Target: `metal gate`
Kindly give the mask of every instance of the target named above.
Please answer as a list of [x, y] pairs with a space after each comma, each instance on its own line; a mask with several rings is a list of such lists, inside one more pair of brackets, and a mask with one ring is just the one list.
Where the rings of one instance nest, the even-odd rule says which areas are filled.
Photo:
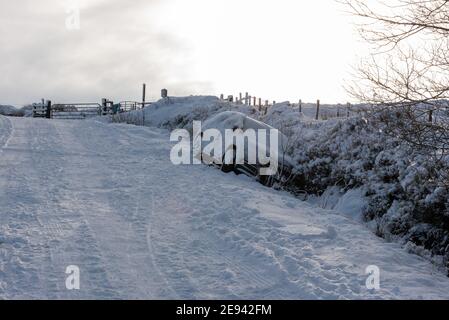
[[84, 119], [102, 115], [102, 105], [95, 103], [71, 103], [69, 104], [55, 104], [51, 106], [51, 118], [58, 119]]
[[51, 101], [44, 101], [41, 103], [33, 105], [33, 117], [51, 118], [56, 119], [79, 120], [99, 116], [103, 116], [138, 110], [140, 110], [144, 107], [152, 105], [150, 103], [146, 103], [131, 101], [125, 101], [115, 104], [111, 101], [107, 99], [103, 99], [101, 104], [97, 103], [77, 103], [51, 104]]
[[119, 107], [118, 111], [119, 113], [124, 112], [139, 110], [140, 110], [145, 107], [149, 106], [153, 103], [148, 102], [142, 103], [144, 102], [128, 101], [123, 101], [119, 103]]

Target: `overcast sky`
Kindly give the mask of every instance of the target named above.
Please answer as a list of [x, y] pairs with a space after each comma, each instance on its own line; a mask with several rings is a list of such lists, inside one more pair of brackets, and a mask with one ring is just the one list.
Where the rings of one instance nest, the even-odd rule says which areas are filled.
[[[161, 88], [167, 88], [170, 95], [211, 94], [233, 94], [248, 91], [255, 96], [270, 100], [313, 101], [319, 98], [324, 102], [345, 102], [349, 99], [343, 88], [345, 79], [350, 79], [351, 67], [367, 52], [359, 41], [350, 18], [334, 0], [303, 1], [299, 0], [36, 0], [0, 0], [0, 103], [21, 105], [45, 98], [58, 102], [96, 102], [105, 97], [116, 101], [141, 99], [141, 84], [146, 81], [151, 99], [159, 98]], [[79, 29], [75, 16], [79, 10]]]

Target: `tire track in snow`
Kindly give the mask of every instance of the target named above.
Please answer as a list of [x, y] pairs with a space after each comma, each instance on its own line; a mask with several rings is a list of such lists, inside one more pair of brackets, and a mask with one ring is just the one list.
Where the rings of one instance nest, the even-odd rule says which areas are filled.
[[[9, 287], [15, 288], [17, 298], [32, 297], [30, 298], [63, 299], [106, 297], [112, 297], [111, 293], [107, 291], [108, 286], [107, 279], [102, 278], [94, 279], [86, 274], [82, 274], [82, 291], [68, 291], [65, 287], [65, 268], [76, 260], [91, 263], [96, 260], [99, 253], [95, 248], [91, 234], [73, 207], [72, 195], [69, 190], [70, 182], [65, 177], [64, 160], [59, 132], [54, 126], [54, 122], [24, 119], [18, 122], [17, 136], [10, 145], [8, 155], [20, 155], [9, 166], [11, 172], [17, 173], [12, 179], [13, 183], [19, 184], [21, 189], [20, 196], [5, 204], [19, 204], [19, 210], [23, 210], [22, 217], [16, 216], [14, 226], [15, 230], [23, 230], [26, 245], [11, 251], [12, 255], [18, 259], [23, 261], [21, 270], [16, 264], [16, 269], [24, 271], [17, 281], [11, 272], [6, 276], [10, 282], [14, 281]], [[31, 277], [33, 281], [24, 281]]]
[[[9, 205], [3, 206], [3, 224], [13, 229], [16, 235], [14, 242], [21, 244], [10, 247], [8, 254], [11, 258], [7, 264], [8, 271], [5, 277], [11, 290], [8, 294], [23, 294], [16, 297], [26, 297], [35, 298], [39, 297], [39, 288], [46, 292], [54, 292], [49, 281], [38, 275], [45, 274], [45, 261], [50, 255], [44, 253], [47, 249], [39, 234], [44, 230], [38, 228], [39, 224], [37, 213], [39, 209], [34, 204], [41, 202], [33, 187], [33, 182], [39, 179], [34, 179], [27, 174], [21, 173], [21, 168], [27, 167], [32, 168], [33, 161], [30, 157], [35, 151], [26, 136], [27, 131], [22, 123], [18, 123], [17, 135], [10, 137], [10, 146], [4, 156], [8, 158], [8, 164], [7, 185], [5, 189], [6, 197], [14, 201]], [[56, 298], [58, 297], [49, 293], [49, 297]], [[30, 136], [35, 136], [38, 132], [33, 132]], [[14, 155], [20, 155], [19, 159]]]
[[[154, 248], [158, 241], [153, 241], [151, 229], [160, 229], [162, 226], [155, 225], [155, 199], [153, 190], [146, 185], [146, 180], [148, 176], [152, 176], [152, 170], [154, 170], [154, 163], [156, 160], [151, 152], [143, 155], [137, 166], [141, 170], [137, 175], [136, 185], [134, 185], [133, 192], [136, 196], [134, 214], [131, 220], [138, 233], [145, 234], [147, 252], [150, 256], [149, 263], [153, 271], [161, 281], [158, 286], [162, 289], [164, 298], [180, 298], [179, 294], [171, 283], [163, 270], [167, 267], [166, 265], [160, 266], [156, 261], [155, 249]], [[115, 125], [115, 127], [119, 133], [120, 137], [128, 137], [128, 142], [126, 146], [129, 150], [124, 150], [122, 154], [127, 154], [127, 151], [132, 152], [134, 148], [141, 148], [149, 143], [148, 135], [160, 140], [160, 134], [148, 128]], [[121, 175], [117, 174], [122, 168], [118, 167], [114, 172], [116, 178]], [[130, 132], [133, 128], [134, 133]], [[141, 137], [142, 133], [146, 136]], [[151, 201], [148, 203], [148, 198]]]
[[[198, 299], [221, 298], [231, 298], [258, 297], [284, 298], [291, 296], [279, 285], [282, 274], [280, 270], [272, 269], [273, 273], [268, 273], [265, 265], [246, 257], [246, 253], [234, 248], [230, 248], [207, 230], [190, 229], [191, 222], [190, 215], [197, 209], [198, 219], [202, 220], [206, 218], [200, 208], [208, 208], [212, 210], [211, 203], [192, 203], [191, 199], [183, 197], [182, 189], [195, 182], [183, 175], [175, 184], [168, 184], [164, 181], [160, 181], [159, 186], [169, 185], [172, 190], [161, 189], [155, 192], [160, 204], [156, 204], [155, 212], [165, 213], [153, 217], [153, 222], [163, 228], [151, 230], [151, 241], [156, 244], [155, 249], [158, 263], [163, 267], [166, 277], [180, 295], [180, 298]], [[216, 208], [222, 206], [221, 210], [227, 210], [226, 197], [222, 203], [215, 204]], [[215, 197], [209, 193], [210, 199], [221, 199]], [[185, 172], [188, 176], [191, 172]]]
[[[171, 185], [159, 179], [166, 169], [167, 164], [166, 159], [157, 158], [154, 154], [161, 151], [167, 155], [165, 145], [160, 134], [146, 128], [131, 126], [113, 125], [115, 134], [121, 139], [127, 136], [126, 145], [115, 147], [118, 152], [125, 155], [129, 152], [134, 153], [138, 150], [142, 157], [135, 165], [140, 172], [136, 172], [137, 180], [133, 190], [136, 196], [134, 215], [130, 218], [136, 229], [141, 231], [145, 230], [146, 236], [147, 249], [150, 256], [151, 265], [158, 278], [162, 280], [162, 284], [164, 288], [166, 297], [179, 298], [191, 297], [195, 290], [188, 277], [182, 277], [182, 267], [184, 263], [182, 259], [178, 260], [175, 254], [170, 256], [166, 255], [167, 244], [173, 244], [170, 250], [172, 253], [181, 241], [178, 232], [166, 232], [173, 224], [173, 220], [168, 217], [161, 218], [162, 212], [167, 210], [169, 204], [164, 204], [164, 210], [160, 210], [155, 203], [160, 203], [161, 199], [168, 200], [160, 195], [159, 189]], [[129, 167], [117, 167], [114, 172], [130, 171]], [[146, 185], [149, 177], [158, 178], [150, 186]], [[104, 128], [109, 132], [111, 127], [103, 124]], [[148, 140], [149, 135], [156, 139]], [[126, 173], [114, 175], [117, 177]], [[173, 268], [172, 272], [167, 270]], [[170, 221], [164, 220], [168, 218]]]
[[[160, 179], [164, 174], [164, 170], [167, 170], [167, 163], [168, 155], [166, 146], [161, 148], [157, 140], [161, 137], [159, 133], [156, 134], [156, 141], [152, 141], [147, 138], [148, 134], [153, 135], [153, 132], [148, 132], [142, 128], [130, 126], [125, 127], [121, 126], [113, 126], [123, 135], [129, 137], [130, 149], [135, 148], [146, 149], [150, 154], [157, 153], [156, 150], [162, 151], [162, 154], [167, 155], [167, 158], [161, 159], [154, 156], [147, 156], [142, 159], [140, 179], [137, 185], [139, 190], [138, 195], [136, 212], [138, 216], [135, 221], [141, 225], [146, 220], [148, 250], [153, 258], [155, 270], [163, 280], [165, 285], [173, 298], [204, 297], [204, 295], [200, 295], [199, 289], [205, 289], [200, 285], [195, 285], [193, 279], [185, 273], [190, 271], [186, 262], [186, 257], [179, 256], [178, 253], [183, 251], [187, 256], [189, 253], [183, 245], [187, 241], [181, 236], [185, 235], [185, 230], [171, 231], [175, 223], [176, 217], [164, 215], [164, 212], [174, 213], [179, 211], [175, 208], [169, 208], [175, 198], [170, 195], [163, 195], [166, 186], [174, 185]], [[150, 194], [152, 199], [150, 206], [145, 209], [142, 200]], [[155, 177], [157, 180], [150, 186], [145, 186], [148, 177]], [[135, 133], [128, 132], [130, 128], [135, 129]], [[163, 204], [163, 210], [157, 204]]]
[[[33, 152], [36, 156], [33, 160], [36, 172], [40, 177], [39, 179], [45, 188], [40, 188], [42, 200], [38, 217], [42, 229], [46, 238], [47, 247], [49, 251], [49, 264], [46, 269], [51, 270], [48, 279], [56, 285], [55, 293], [61, 298], [73, 299], [90, 298], [100, 295], [105, 298], [110, 298], [114, 297], [109, 280], [102, 262], [100, 252], [93, 237], [92, 232], [81, 215], [77, 203], [76, 193], [70, 192], [73, 187], [72, 182], [66, 174], [73, 169], [67, 161], [64, 146], [65, 142], [58, 127], [58, 122], [48, 121], [42, 132], [31, 134], [36, 138], [33, 144], [41, 152]], [[78, 265], [81, 269], [81, 290], [68, 291], [65, 287], [65, 268], [70, 265]], [[82, 268], [86, 266], [94, 266], [96, 272], [88, 273]], [[50, 158], [42, 157], [42, 153], [50, 153]]]
[[3, 149], [8, 147], [10, 139], [12, 138], [14, 132], [14, 128], [13, 124], [9, 118], [0, 115], [0, 154], [3, 150]]
[[[7, 142], [7, 148], [3, 148], [2, 163], [6, 172], [0, 175], [4, 178], [0, 182], [7, 183], [0, 188], [1, 193], [0, 198], [2, 205], [0, 218], [2, 231], [0, 235], [3, 239], [0, 244], [0, 248], [2, 252], [2, 265], [0, 275], [2, 272], [8, 289], [4, 295], [11, 298], [36, 298], [40, 296], [39, 289], [49, 290], [49, 285], [39, 277], [40, 267], [43, 263], [43, 258], [40, 254], [44, 249], [41, 242], [34, 237], [40, 232], [36, 229], [37, 223], [35, 203], [39, 201], [32, 189], [32, 181], [27, 174], [23, 174], [22, 169], [32, 165], [29, 156], [30, 145], [24, 134], [26, 131], [23, 127], [23, 122], [18, 122], [18, 130], [11, 130]], [[9, 121], [11, 128], [14, 128], [13, 121], [19, 121], [15, 119]]]
[[[135, 299], [144, 298], [159, 298], [168, 296], [167, 289], [153, 268], [153, 258], [147, 244], [145, 221], [139, 214], [139, 207], [130, 215], [130, 206], [136, 205], [136, 203], [129, 203], [130, 200], [135, 200], [137, 195], [142, 196], [135, 187], [139, 187], [139, 178], [143, 173], [136, 170], [136, 166], [126, 160], [128, 144], [117, 143], [121, 134], [120, 129], [111, 134], [110, 127], [84, 122], [84, 134], [96, 133], [97, 140], [85, 139], [78, 132], [78, 136], [83, 143], [72, 140], [77, 132], [72, 132], [71, 136], [64, 139], [83, 153], [91, 154], [98, 151], [107, 159], [112, 160], [120, 154], [123, 161], [95, 162], [89, 163], [90, 168], [82, 168], [83, 175], [89, 175], [95, 183], [86, 185], [87, 191], [92, 189], [96, 195], [94, 204], [88, 192], [79, 195], [83, 202], [87, 201], [91, 203], [92, 214], [84, 217], [94, 231], [103, 255], [109, 261], [108, 270], [111, 275], [114, 288], [124, 297]], [[112, 247], [111, 243], [117, 245], [117, 248]], [[137, 204], [141, 203], [141, 200], [137, 200]], [[125, 237], [117, 242], [120, 237]]]
[[[180, 298], [203, 298], [226, 297], [232, 298], [253, 297], [282, 299], [295, 297], [292, 293], [292, 284], [288, 278], [288, 271], [283, 270], [271, 261], [268, 266], [265, 259], [257, 263], [253, 258], [249, 259], [244, 256], [248, 253], [243, 251], [236, 256], [236, 247], [223, 250], [227, 244], [219, 241], [216, 236], [203, 237], [209, 232], [202, 230], [192, 230], [187, 227], [191, 224], [189, 219], [191, 212], [199, 208], [211, 208], [210, 200], [220, 201], [218, 211], [226, 210], [235, 210], [237, 208], [229, 205], [228, 199], [237, 198], [242, 195], [232, 191], [230, 197], [224, 197], [222, 188], [215, 194], [211, 194], [212, 186], [206, 184], [205, 189], [209, 190], [205, 201], [194, 204], [191, 200], [182, 196], [185, 189], [192, 189], [196, 184], [194, 173], [192, 178], [192, 171], [187, 171], [167, 165], [168, 155], [166, 159], [156, 159], [152, 170], [146, 172], [149, 176], [160, 177], [160, 170], [175, 170], [179, 175], [176, 180], [170, 181], [166, 179], [157, 181], [153, 196], [157, 199], [151, 220], [153, 228], [149, 229], [149, 242], [153, 245], [156, 256], [156, 261], [170, 285]], [[267, 273], [266, 267], [272, 265], [271, 274]], [[199, 212], [198, 220], [204, 219], [203, 213]], [[248, 226], [248, 222], [242, 221], [242, 226]], [[237, 227], [237, 224], [231, 224], [230, 229]], [[215, 221], [215, 224], [223, 224], [223, 221]], [[233, 281], [241, 284], [233, 287]], [[313, 297], [312, 292], [305, 297]], [[273, 226], [269, 224], [264, 224], [268, 228]], [[202, 167], [197, 170], [209, 170]], [[202, 268], [198, 268], [196, 264], [201, 264]], [[225, 288], [218, 292], [216, 288]]]

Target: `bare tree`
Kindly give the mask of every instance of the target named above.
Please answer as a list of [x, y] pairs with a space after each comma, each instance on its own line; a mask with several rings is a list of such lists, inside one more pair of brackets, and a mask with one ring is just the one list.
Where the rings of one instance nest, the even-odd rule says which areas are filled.
[[357, 69], [356, 80], [348, 87], [348, 91], [358, 100], [372, 105], [390, 132], [412, 144], [427, 149], [432, 149], [438, 156], [444, 156], [449, 154], [449, 67], [449, 1], [443, 0], [388, 0], [388, 4], [380, 0], [340, 0], [357, 19], [358, 28], [363, 39], [373, 46], [373, 53], [370, 58], [363, 61]]

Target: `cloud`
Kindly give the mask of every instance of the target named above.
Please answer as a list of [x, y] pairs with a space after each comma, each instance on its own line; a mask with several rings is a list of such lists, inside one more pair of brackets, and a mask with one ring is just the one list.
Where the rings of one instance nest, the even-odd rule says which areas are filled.
[[0, 10], [1, 27], [0, 36], [0, 103], [22, 104], [36, 101], [43, 97], [57, 102], [75, 102], [82, 101], [95, 102], [104, 97], [116, 100], [140, 99], [140, 87], [143, 82], [148, 83], [151, 95], [156, 99], [162, 87], [169, 87], [172, 93], [183, 94], [202, 91], [206, 92], [210, 89], [211, 83], [195, 81], [189, 46], [173, 34], [165, 31], [152, 22], [163, 0], [135, 0], [131, 1], [117, 0], [72, 0], [72, 3], [79, 3], [80, 29], [71, 31], [66, 28], [66, 21], [74, 11], [67, 12], [71, 1], [39, 0], [41, 1], [24, 0], [16, 2], [2, 2]]
[[[324, 102], [345, 102], [348, 97], [342, 86], [344, 78], [350, 74], [351, 66], [367, 50], [355, 40], [353, 27], [348, 17], [339, 12], [335, 0], [308, 1], [288, 0], [98, 0], [22, 0], [14, 2], [0, 1], [0, 104], [24, 104], [45, 98], [57, 102], [97, 102], [103, 97], [115, 101], [141, 99], [141, 83], [147, 83], [149, 99], [158, 99], [161, 88], [168, 88], [171, 95], [210, 94], [236, 94], [247, 91], [252, 95], [270, 100], [313, 101], [319, 98]], [[66, 21], [70, 16], [73, 3], [78, 3], [80, 12], [80, 30], [71, 31], [66, 28]]]

